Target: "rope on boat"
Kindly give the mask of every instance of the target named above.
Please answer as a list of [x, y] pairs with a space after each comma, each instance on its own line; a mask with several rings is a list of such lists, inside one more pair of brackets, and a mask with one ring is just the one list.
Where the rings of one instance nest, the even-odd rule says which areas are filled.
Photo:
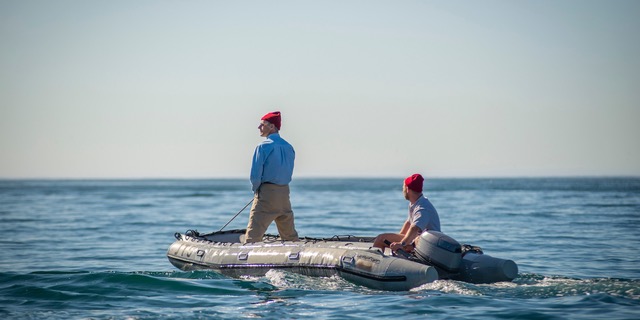
[[[224, 243], [222, 242], [218, 242], [205, 238], [208, 236], [220, 233], [232, 233], [245, 230], [239, 230], [219, 231], [206, 234], [202, 234], [193, 229], [188, 229], [183, 235], [177, 232], [174, 235], [176, 239], [180, 240], [184, 238], [190, 238], [188, 240], [201, 243]], [[299, 240], [308, 243], [329, 242], [340, 241], [363, 242], [372, 242], [374, 238], [372, 237], [360, 237], [352, 235], [335, 235], [329, 238], [303, 237]], [[278, 239], [280, 235], [274, 234], [263, 234], [263, 242], [270, 242], [285, 241], [280, 239]]]

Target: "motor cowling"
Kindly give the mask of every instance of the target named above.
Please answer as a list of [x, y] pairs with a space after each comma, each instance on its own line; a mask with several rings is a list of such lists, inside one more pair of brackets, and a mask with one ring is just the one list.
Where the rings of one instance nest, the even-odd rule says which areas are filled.
[[422, 262], [433, 265], [450, 273], [456, 273], [460, 270], [462, 257], [462, 252], [461, 245], [454, 239], [440, 232], [428, 230], [421, 234], [415, 242], [415, 254]]

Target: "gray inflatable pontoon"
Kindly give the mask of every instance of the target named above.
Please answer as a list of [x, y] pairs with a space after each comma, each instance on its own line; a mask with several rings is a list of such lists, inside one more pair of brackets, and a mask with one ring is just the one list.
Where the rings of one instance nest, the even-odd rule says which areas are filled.
[[282, 241], [273, 235], [265, 235], [262, 242], [242, 244], [245, 230], [233, 230], [202, 234], [190, 229], [185, 234], [175, 233], [176, 240], [170, 247], [167, 253], [168, 258], [173, 265], [184, 271], [199, 270], [214, 270], [225, 275], [236, 277], [245, 275], [261, 276], [271, 269], [281, 269], [311, 276], [327, 276], [338, 275], [353, 283], [380, 290], [407, 290], [440, 279], [449, 279], [475, 283], [490, 283], [504, 281], [511, 281], [517, 276], [518, 268], [514, 261], [495, 258], [483, 254], [480, 248], [461, 244], [440, 232], [428, 231], [423, 233], [415, 244], [415, 249], [412, 253], [403, 255], [393, 255], [388, 248], [384, 254], [380, 249], [371, 247], [375, 237], [336, 236], [329, 238], [302, 238], [298, 241]]

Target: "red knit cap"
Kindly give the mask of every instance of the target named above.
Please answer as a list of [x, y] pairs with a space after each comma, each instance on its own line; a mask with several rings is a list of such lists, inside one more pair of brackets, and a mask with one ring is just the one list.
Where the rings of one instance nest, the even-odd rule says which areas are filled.
[[279, 111], [273, 111], [275, 112], [270, 112], [263, 116], [261, 119], [269, 122], [275, 125], [278, 130], [280, 130], [281, 124], [281, 116]]
[[413, 174], [405, 179], [404, 182], [405, 184], [410, 190], [421, 193], [423, 189], [423, 184], [424, 178], [419, 174]]

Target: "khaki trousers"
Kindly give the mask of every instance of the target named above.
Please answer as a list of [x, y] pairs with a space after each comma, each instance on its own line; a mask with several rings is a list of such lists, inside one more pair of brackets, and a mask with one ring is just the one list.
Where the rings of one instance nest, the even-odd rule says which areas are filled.
[[295, 241], [299, 240], [297, 232], [295, 229], [293, 212], [291, 208], [290, 200], [289, 196], [290, 192], [289, 185], [262, 184], [255, 195], [245, 236], [245, 243], [259, 242], [263, 240], [263, 235], [267, 230], [271, 222], [275, 221], [281, 239], [286, 240]]

